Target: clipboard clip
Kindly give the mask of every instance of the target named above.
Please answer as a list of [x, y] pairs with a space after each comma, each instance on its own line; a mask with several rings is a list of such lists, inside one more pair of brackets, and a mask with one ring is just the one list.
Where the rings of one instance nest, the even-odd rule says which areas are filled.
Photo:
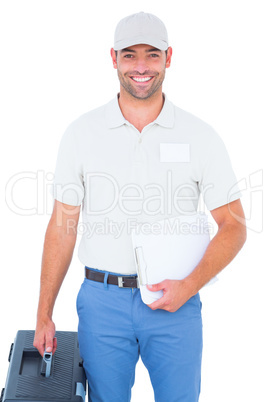
[[145, 285], [148, 283], [147, 272], [147, 265], [145, 259], [144, 260], [143, 250], [141, 246], [137, 246], [139, 247], [135, 247], [134, 252], [135, 250], [135, 255], [137, 268], [139, 281], [140, 285]]

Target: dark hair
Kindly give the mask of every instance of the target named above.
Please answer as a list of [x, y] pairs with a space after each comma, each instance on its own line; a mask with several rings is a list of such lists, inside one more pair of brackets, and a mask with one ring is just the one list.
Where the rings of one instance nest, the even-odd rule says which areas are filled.
[[[115, 53], [117, 59], [117, 55], [118, 51], [116, 49], [115, 52]], [[165, 50], [166, 55], [167, 57], [167, 50]]]

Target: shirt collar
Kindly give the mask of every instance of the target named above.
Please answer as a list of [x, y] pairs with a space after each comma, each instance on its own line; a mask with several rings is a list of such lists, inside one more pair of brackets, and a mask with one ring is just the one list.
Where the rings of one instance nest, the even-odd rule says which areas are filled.
[[[105, 119], [109, 128], [115, 128], [125, 124], [130, 124], [124, 117], [119, 106], [118, 99], [118, 94], [106, 105], [105, 114]], [[173, 103], [168, 100], [166, 95], [164, 93], [164, 100], [165, 98], [164, 104], [160, 113], [153, 123], [154, 123], [167, 128], [172, 128], [174, 125], [175, 116], [174, 115], [174, 107]]]

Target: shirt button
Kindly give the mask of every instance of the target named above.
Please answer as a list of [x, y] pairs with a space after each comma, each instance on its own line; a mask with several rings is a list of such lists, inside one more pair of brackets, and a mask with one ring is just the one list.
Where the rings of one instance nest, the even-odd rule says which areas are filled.
[[139, 138], [139, 141], [137, 142], [141, 143], [142, 142], [142, 138]]

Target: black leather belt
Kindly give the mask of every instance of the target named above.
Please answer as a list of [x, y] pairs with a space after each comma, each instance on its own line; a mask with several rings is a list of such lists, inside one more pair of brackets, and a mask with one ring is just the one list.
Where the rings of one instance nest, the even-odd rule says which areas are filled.
[[[138, 280], [137, 276], [120, 276], [109, 274], [107, 279], [107, 283], [110, 284], [116, 285], [122, 288], [139, 288]], [[104, 281], [105, 274], [101, 272], [92, 271], [92, 270], [85, 268], [85, 275], [87, 279], [103, 283]]]

